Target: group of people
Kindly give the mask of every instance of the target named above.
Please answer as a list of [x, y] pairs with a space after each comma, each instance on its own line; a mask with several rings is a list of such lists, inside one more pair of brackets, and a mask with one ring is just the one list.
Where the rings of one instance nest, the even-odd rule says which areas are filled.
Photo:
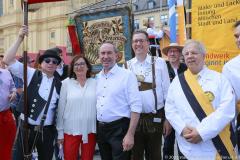
[[[20, 160], [30, 157], [34, 148], [38, 149], [38, 160], [52, 160], [55, 141], [63, 152], [58, 154], [66, 160], [74, 160], [79, 159], [79, 154], [82, 160], [92, 160], [97, 142], [102, 160], [139, 160], [182, 159], [237, 159], [237, 152], [236, 143], [240, 141], [233, 133], [239, 132], [239, 120], [236, 106], [240, 109], [239, 62], [239, 56], [229, 61], [223, 68], [223, 75], [207, 68], [204, 63], [206, 52], [204, 45], [200, 42], [195, 40], [188, 40], [184, 46], [172, 43], [161, 51], [168, 57], [168, 63], [162, 58], [150, 55], [150, 44], [148, 32], [141, 30], [135, 30], [132, 37], [132, 47], [135, 57], [126, 62], [122, 67], [117, 64], [118, 51], [114, 43], [106, 41], [99, 48], [99, 58], [103, 69], [93, 78], [92, 73], [92, 67], [88, 60], [82, 55], [74, 56], [68, 68], [68, 77], [62, 72], [66, 67], [63, 63], [58, 49], [48, 49], [39, 57], [38, 62], [41, 68], [35, 69], [27, 66], [28, 114], [28, 142], [30, 152], [26, 153], [23, 146], [24, 117], [22, 112], [18, 123], [18, 133], [16, 138], [14, 155]], [[8, 69], [0, 69], [0, 91], [1, 95], [0, 112], [0, 128], [1, 134], [0, 145], [0, 154], [3, 159], [10, 160], [12, 156], [11, 152], [16, 134], [16, 126], [9, 105], [15, 95], [15, 88], [11, 74], [22, 79], [23, 75], [23, 64], [15, 59], [16, 53], [24, 38], [28, 33], [28, 26], [22, 26], [17, 39], [7, 52], [3, 59]], [[234, 34], [238, 48], [240, 48], [240, 20], [234, 25]], [[178, 144], [178, 155], [174, 154], [175, 136]], [[23, 100], [19, 100], [18, 111], [23, 112]], [[164, 138], [163, 155], [161, 155], [162, 143], [162, 135]]]

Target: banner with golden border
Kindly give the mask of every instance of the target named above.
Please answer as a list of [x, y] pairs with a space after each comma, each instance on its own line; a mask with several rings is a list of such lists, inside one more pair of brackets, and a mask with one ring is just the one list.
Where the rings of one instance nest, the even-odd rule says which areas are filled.
[[207, 51], [206, 60], [205, 62], [208, 67], [217, 71], [221, 72], [223, 66], [227, 61], [236, 56], [240, 52], [237, 48], [233, 34], [233, 30], [234, 30], [233, 26], [236, 21], [240, 20], [240, 0], [211, 0], [213, 1], [205, 0], [192, 0], [192, 39], [198, 40], [204, 43], [206, 47]]

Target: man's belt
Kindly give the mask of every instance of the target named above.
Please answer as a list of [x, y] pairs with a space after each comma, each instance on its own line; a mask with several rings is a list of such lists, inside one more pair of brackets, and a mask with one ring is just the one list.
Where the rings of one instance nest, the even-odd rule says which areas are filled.
[[140, 91], [144, 91], [154, 89], [152, 87], [152, 83], [144, 82], [137, 82], [140, 83], [139, 90]]
[[99, 127], [110, 127], [123, 123], [128, 122], [126, 123], [130, 122], [130, 119], [125, 117], [122, 118], [111, 122], [102, 122], [98, 121], [97, 123]]
[[153, 117], [157, 116], [156, 117], [162, 118], [166, 118], [165, 117], [164, 107], [162, 108], [156, 111], [158, 112], [154, 113], [141, 113], [140, 116], [142, 118]]
[[[28, 128], [31, 130], [37, 131], [40, 127], [40, 125], [33, 125], [28, 123]], [[50, 129], [55, 128], [55, 125], [47, 125], [43, 126], [43, 129]], [[22, 125], [24, 123], [22, 119], [21, 122]]]

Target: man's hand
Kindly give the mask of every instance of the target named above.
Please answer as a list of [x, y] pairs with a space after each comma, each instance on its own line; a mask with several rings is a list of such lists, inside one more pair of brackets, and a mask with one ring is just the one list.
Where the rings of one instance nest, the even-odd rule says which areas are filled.
[[185, 128], [184, 126], [183, 132], [182, 130], [181, 136], [183, 136], [183, 137], [187, 134], [191, 133], [191, 128], [193, 127], [186, 126]]
[[16, 92], [12, 92], [8, 97], [9, 98], [9, 102], [11, 102], [15, 100], [16, 98]]
[[163, 133], [164, 137], [167, 137], [172, 131], [172, 127], [168, 120], [166, 118], [163, 125]]
[[123, 141], [122, 145], [123, 147], [123, 151], [127, 151], [131, 150], [134, 144], [134, 135], [133, 135], [129, 133], [127, 133], [124, 138]]
[[188, 142], [196, 144], [202, 141], [202, 139], [197, 130], [195, 129], [197, 128], [189, 127], [191, 131], [190, 133], [187, 133], [182, 136], [188, 141]]
[[23, 25], [19, 31], [19, 32], [18, 36], [23, 39], [25, 36], [28, 36], [28, 27], [29, 26]]
[[60, 144], [63, 145], [64, 139], [58, 139], [57, 142], [60, 147]]

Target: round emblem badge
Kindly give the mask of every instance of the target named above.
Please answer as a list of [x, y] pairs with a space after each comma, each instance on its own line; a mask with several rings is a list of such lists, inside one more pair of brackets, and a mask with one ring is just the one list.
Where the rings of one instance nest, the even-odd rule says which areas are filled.
[[204, 93], [206, 97], [207, 97], [210, 102], [212, 102], [215, 98], [214, 94], [210, 91], [205, 91]]
[[145, 75], [136, 75], [138, 81], [140, 82], [144, 82], [145, 77], [143, 76]]

